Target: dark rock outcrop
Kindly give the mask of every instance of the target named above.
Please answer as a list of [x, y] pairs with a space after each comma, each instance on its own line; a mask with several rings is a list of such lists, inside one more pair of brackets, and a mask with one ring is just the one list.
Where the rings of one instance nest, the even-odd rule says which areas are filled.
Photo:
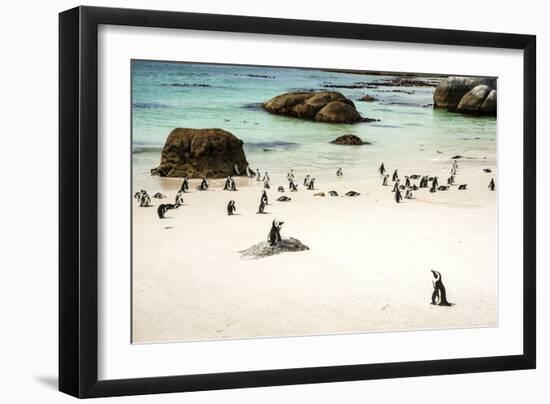
[[176, 128], [168, 135], [162, 152], [160, 165], [151, 170], [151, 175], [157, 175], [165, 177], [181, 177], [188, 176], [192, 178], [200, 178], [204, 176], [211, 178], [221, 178], [231, 175], [235, 175], [235, 165], [237, 165], [240, 175], [245, 175], [247, 163], [243, 148], [243, 142], [231, 133], [221, 129], [204, 129]]
[[267, 111], [272, 113], [321, 122], [336, 123], [352, 123], [370, 121], [370, 119], [362, 118], [352, 101], [338, 92], [321, 91], [317, 92], [295, 92], [282, 94], [271, 99], [263, 104], [263, 108]]
[[370, 144], [369, 142], [365, 142], [360, 138], [358, 136], [351, 134], [347, 134], [340, 136], [331, 142], [331, 143], [341, 145], [359, 145]]
[[434, 108], [444, 108], [450, 111], [475, 114], [481, 114], [496, 115], [496, 79], [490, 78], [456, 77], [449, 77], [441, 82], [434, 91]]

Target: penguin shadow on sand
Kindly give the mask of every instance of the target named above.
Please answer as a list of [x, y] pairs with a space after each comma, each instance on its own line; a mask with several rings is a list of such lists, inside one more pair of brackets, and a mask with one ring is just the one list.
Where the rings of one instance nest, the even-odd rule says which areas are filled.
[[432, 280], [433, 291], [431, 298], [431, 305], [446, 306], [450, 307], [450, 306], [454, 305], [447, 300], [447, 296], [446, 289], [443, 283], [441, 273], [435, 270], [431, 270], [434, 280]]

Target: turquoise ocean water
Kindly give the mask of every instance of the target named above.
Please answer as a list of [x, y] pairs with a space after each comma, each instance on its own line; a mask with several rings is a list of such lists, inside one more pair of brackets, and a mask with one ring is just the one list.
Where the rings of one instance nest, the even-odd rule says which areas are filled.
[[[149, 177], [149, 170], [158, 165], [163, 142], [174, 127], [207, 128], [223, 128], [244, 141], [244, 149], [251, 168], [282, 175], [290, 168], [315, 175], [332, 174], [339, 166], [344, 169], [348, 178], [354, 178], [375, 167], [382, 161], [389, 165], [406, 162], [413, 166], [429, 161], [448, 160], [451, 155], [458, 154], [495, 161], [496, 151], [497, 122], [495, 117], [472, 117], [435, 109], [425, 105], [433, 103], [433, 87], [424, 87], [334, 88], [355, 102], [356, 107], [363, 117], [381, 119], [377, 122], [353, 124], [326, 124], [273, 115], [262, 110], [260, 104], [281, 93], [292, 91], [318, 89], [333, 90], [321, 87], [326, 84], [349, 85], [359, 82], [374, 84], [391, 76], [339, 73], [314, 69], [285, 68], [144, 61], [132, 61], [132, 135], [134, 180], [137, 185]], [[350, 147], [331, 145], [330, 141], [345, 133], [354, 134], [373, 144], [366, 146]], [[363, 102], [356, 100], [367, 93], [379, 101]]]

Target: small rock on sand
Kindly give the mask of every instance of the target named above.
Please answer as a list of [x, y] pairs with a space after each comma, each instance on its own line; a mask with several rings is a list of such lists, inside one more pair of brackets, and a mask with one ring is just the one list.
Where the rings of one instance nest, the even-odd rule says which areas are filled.
[[297, 239], [290, 237], [291, 238], [282, 239], [276, 246], [271, 246], [267, 241], [256, 244], [244, 250], [239, 251], [242, 258], [248, 258], [257, 259], [279, 254], [285, 252], [293, 252], [309, 250], [309, 247], [305, 245]]

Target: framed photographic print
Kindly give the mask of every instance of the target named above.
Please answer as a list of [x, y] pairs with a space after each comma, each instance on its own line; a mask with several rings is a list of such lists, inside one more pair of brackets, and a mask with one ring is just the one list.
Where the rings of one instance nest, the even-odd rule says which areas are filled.
[[535, 209], [535, 36], [524, 35], [156, 11], [80, 7], [60, 13], [60, 362], [60, 390], [78, 398], [525, 369], [536, 367]]

